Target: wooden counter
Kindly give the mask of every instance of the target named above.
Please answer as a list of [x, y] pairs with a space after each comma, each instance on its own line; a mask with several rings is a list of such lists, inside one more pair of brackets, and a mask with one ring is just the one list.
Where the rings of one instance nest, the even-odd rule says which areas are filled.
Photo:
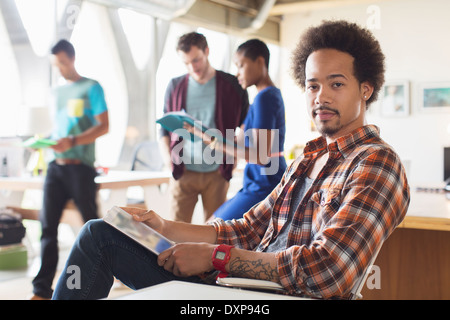
[[411, 191], [411, 200], [408, 212], [403, 222], [399, 226], [400, 228], [404, 228], [428, 230], [450, 231], [450, 192], [445, 193], [444, 191], [432, 188], [427, 188], [428, 191], [417, 191], [416, 187], [415, 189]]
[[381, 289], [375, 289], [369, 290], [367, 286], [363, 287], [362, 294], [364, 299], [450, 299], [450, 194], [433, 188], [428, 188], [421, 192], [412, 187], [410, 207], [404, 220], [384, 244], [375, 262], [380, 271]]

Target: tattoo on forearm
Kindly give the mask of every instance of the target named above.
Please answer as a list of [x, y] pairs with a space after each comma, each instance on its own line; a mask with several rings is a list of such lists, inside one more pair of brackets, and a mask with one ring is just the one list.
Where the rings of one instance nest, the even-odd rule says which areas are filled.
[[238, 256], [238, 258], [232, 260], [229, 265], [230, 273], [236, 276], [249, 278], [266, 280], [273, 281], [277, 281], [278, 277], [278, 273], [276, 268], [272, 267], [269, 263], [263, 263], [262, 259], [254, 260], [241, 260]]

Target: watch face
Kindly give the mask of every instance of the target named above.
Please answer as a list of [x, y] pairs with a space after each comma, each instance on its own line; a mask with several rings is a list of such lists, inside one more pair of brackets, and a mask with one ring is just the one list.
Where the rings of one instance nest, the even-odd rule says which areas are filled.
[[226, 255], [225, 252], [220, 251], [219, 250], [216, 254], [215, 258], [220, 260], [224, 260]]

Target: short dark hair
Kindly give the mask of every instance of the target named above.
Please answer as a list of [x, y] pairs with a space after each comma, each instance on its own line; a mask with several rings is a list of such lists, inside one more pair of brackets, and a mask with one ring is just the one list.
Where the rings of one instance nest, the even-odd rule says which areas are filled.
[[367, 106], [374, 101], [376, 101], [380, 90], [384, 83], [385, 61], [385, 57], [378, 42], [370, 31], [355, 24], [341, 20], [339, 21], [325, 21], [320, 25], [316, 27], [310, 27], [303, 35], [293, 53], [292, 58], [292, 75], [297, 84], [303, 89], [305, 89], [305, 65], [310, 54], [320, 49], [333, 49], [350, 54], [354, 59], [354, 75], [360, 83], [367, 81], [374, 87], [374, 92], [367, 102]]
[[72, 58], [75, 57], [75, 51], [74, 46], [68, 41], [63, 39], [59, 41], [52, 47], [51, 52], [54, 55], [59, 53], [60, 52], [64, 52], [66, 53], [68, 57]]
[[269, 50], [266, 44], [262, 41], [258, 39], [252, 39], [243, 43], [237, 48], [237, 52], [242, 52], [244, 56], [254, 61], [260, 56], [262, 56], [265, 60], [265, 64], [267, 68], [269, 68], [269, 64], [270, 54]]
[[203, 52], [208, 46], [207, 41], [205, 36], [202, 34], [196, 32], [193, 32], [185, 34], [184, 35], [180, 37], [177, 46], [177, 51], [182, 51], [186, 53], [190, 51], [192, 46], [196, 46], [202, 50]]

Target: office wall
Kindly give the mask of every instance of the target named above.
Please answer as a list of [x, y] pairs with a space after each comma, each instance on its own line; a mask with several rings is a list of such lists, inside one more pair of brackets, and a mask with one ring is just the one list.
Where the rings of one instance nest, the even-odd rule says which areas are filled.
[[[375, 5], [379, 12], [380, 28], [373, 30], [385, 53], [387, 66], [386, 81], [407, 80], [410, 87], [410, 113], [405, 117], [389, 117], [381, 115], [380, 103], [373, 104], [367, 118], [368, 122], [380, 126], [382, 138], [393, 146], [407, 165], [408, 176], [411, 184], [440, 184], [443, 179], [443, 146], [450, 146], [450, 113], [449, 109], [432, 112], [422, 110], [419, 96], [421, 85], [436, 82], [450, 82], [450, 39], [446, 33], [450, 28], [450, 21], [447, 16], [450, 11], [450, 0], [391, 0], [389, 1], [375, 1], [370, 5]], [[349, 5], [341, 8], [298, 13], [286, 15], [282, 24], [283, 66], [282, 90], [286, 105], [287, 119], [287, 137], [286, 144], [288, 148], [295, 143], [303, 144], [310, 139], [315, 137], [318, 133], [311, 132], [309, 120], [301, 91], [295, 86], [289, 74], [291, 51], [296, 45], [300, 35], [307, 27], [318, 24], [325, 19], [344, 19], [364, 25], [374, 20], [373, 12], [367, 4]]]

